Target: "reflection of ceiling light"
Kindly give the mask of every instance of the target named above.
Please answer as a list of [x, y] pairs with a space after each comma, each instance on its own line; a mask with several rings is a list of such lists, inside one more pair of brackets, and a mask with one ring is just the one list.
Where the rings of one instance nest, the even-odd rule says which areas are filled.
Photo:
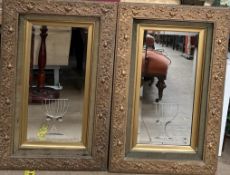
[[171, 35], [186, 36], [196, 36], [199, 34], [195, 32], [180, 32], [166, 31], [161, 31], [157, 34], [166, 35]]

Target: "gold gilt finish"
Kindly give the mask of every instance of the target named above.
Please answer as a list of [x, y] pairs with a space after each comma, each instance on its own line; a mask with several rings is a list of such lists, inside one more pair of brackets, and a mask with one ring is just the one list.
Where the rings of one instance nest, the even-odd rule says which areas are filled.
[[[1, 145], [0, 154], [0, 169], [24, 169], [57, 170], [103, 170], [107, 168], [109, 132], [112, 84], [113, 64], [117, 9], [116, 3], [110, 3], [82, 1], [77, 2], [36, 0], [5, 0], [3, 4], [2, 49], [0, 73], [1, 78], [0, 85], [1, 96], [0, 97], [0, 141]], [[19, 36], [21, 36], [19, 25], [20, 15], [48, 19], [47, 24], [51, 24], [50, 21], [60, 22], [67, 22], [75, 20], [71, 25], [75, 25], [79, 20], [87, 23], [88, 30], [92, 30], [99, 29], [97, 36], [89, 36], [89, 38], [94, 38], [93, 49], [89, 54], [93, 53], [93, 58], [95, 65], [91, 73], [95, 78], [90, 80], [90, 90], [85, 90], [89, 92], [94, 92], [95, 96], [91, 96], [89, 102], [93, 109], [89, 109], [93, 118], [88, 122], [90, 128], [84, 124], [87, 129], [87, 137], [83, 139], [82, 150], [80, 145], [68, 143], [54, 145], [47, 143], [43, 145], [38, 145], [41, 143], [24, 143], [25, 135], [20, 138], [22, 138], [24, 148], [20, 148], [18, 132], [20, 131], [20, 122], [22, 118], [26, 119], [26, 116], [22, 116], [18, 111], [24, 98], [19, 92], [28, 93], [26, 88], [23, 88], [22, 82], [28, 82], [28, 77], [20, 77], [18, 73], [23, 67], [22, 62], [17, 55], [23, 52], [23, 49], [19, 50], [20, 45]], [[92, 22], [88, 19], [93, 19], [98, 22], [96, 29], [90, 29]], [[32, 24], [28, 22], [26, 28], [29, 33]], [[106, 49], [101, 43], [107, 43]], [[85, 149], [86, 144], [90, 149]], [[30, 45], [29, 40], [26, 45]], [[86, 133], [86, 128], [82, 133]], [[40, 21], [44, 24], [47, 22]], [[88, 137], [91, 135], [90, 141]], [[37, 146], [41, 146], [39, 150]], [[84, 95], [89, 97], [89, 94]], [[27, 58], [27, 65], [29, 63]]]
[[136, 54], [136, 58], [142, 58], [143, 38], [145, 30], [150, 31], [155, 31], [188, 32], [198, 33], [199, 37], [198, 49], [197, 66], [195, 76], [196, 81], [195, 85], [194, 102], [193, 119], [192, 123], [191, 146], [169, 146], [171, 145], [154, 146], [143, 144], [137, 144], [138, 130], [139, 106], [140, 89], [141, 79], [141, 71], [142, 59], [136, 59], [136, 65], [134, 89], [135, 94], [133, 98], [134, 100], [132, 109], [133, 109], [132, 117], [131, 138], [131, 151], [150, 151], [173, 152], [182, 152], [195, 153], [197, 148], [198, 140], [200, 115], [199, 114], [201, 103], [202, 78], [203, 73], [204, 55], [205, 42], [206, 30], [205, 28], [192, 28], [188, 26], [176, 27], [178, 26], [170, 25], [138, 24], [137, 27], [137, 41], [136, 46], [137, 50]]
[[[180, 6], [154, 5], [148, 4], [120, 3], [118, 13], [117, 47], [116, 48], [115, 69], [113, 95], [112, 110], [111, 133], [111, 139], [110, 162], [109, 168], [111, 172], [142, 173], [147, 173], [195, 175], [214, 175], [217, 167], [217, 150], [219, 141], [220, 125], [220, 121], [222, 102], [225, 70], [227, 49], [230, 23], [230, 11], [226, 7], [221, 9], [210, 7]], [[210, 69], [208, 72], [208, 81], [206, 81], [208, 91], [205, 97], [207, 104], [204, 108], [206, 120], [201, 123], [205, 131], [204, 138], [204, 143], [202, 149], [202, 157], [199, 159], [187, 159], [184, 156], [183, 160], [175, 156], [173, 159], [161, 158], [156, 158], [155, 154], [163, 152], [162, 148], [146, 148], [149, 153], [144, 154], [142, 145], [136, 145], [135, 156], [130, 156], [129, 151], [127, 153], [127, 145], [130, 149], [130, 138], [126, 137], [128, 133], [128, 129], [132, 122], [128, 121], [128, 116], [131, 106], [129, 102], [130, 87], [129, 83], [131, 78], [129, 73], [133, 62], [131, 58], [134, 26], [134, 19], [146, 20], [150, 23], [148, 20], [155, 21], [167, 21], [166, 24], [170, 25], [174, 24], [178, 21], [188, 22], [190, 29], [196, 29], [192, 22], [196, 22], [213, 24], [213, 32], [212, 47], [209, 52], [211, 56], [209, 65]], [[198, 135], [196, 128], [199, 117], [193, 121], [193, 131], [192, 136], [193, 144], [190, 151], [194, 151], [192, 147], [196, 145], [196, 135]], [[179, 148], [178, 152], [176, 146], [173, 151], [180, 155], [180, 150], [189, 156], [189, 150]], [[199, 98], [200, 85], [196, 85], [196, 98]], [[151, 157], [136, 157], [138, 152], [143, 155], [147, 155], [151, 152]], [[199, 35], [205, 38], [203, 29], [198, 29]], [[203, 78], [196, 76], [196, 81], [201, 82]], [[199, 111], [199, 106], [196, 106], [193, 111]], [[202, 70], [204, 65], [200, 64], [198, 69]], [[199, 103], [199, 99], [196, 99], [195, 104]], [[178, 24], [175, 28], [181, 28]], [[128, 72], [125, 75], [121, 72]], [[201, 99], [202, 103], [205, 99]], [[127, 35], [126, 39], [123, 38]]]
[[[19, 143], [21, 148], [36, 148], [40, 149], [42, 148], [61, 149], [59, 148], [66, 149], [85, 149], [89, 146], [87, 145], [88, 123], [89, 107], [90, 87], [90, 82], [92, 71], [92, 61], [93, 55], [92, 55], [94, 39], [94, 32], [95, 22], [91, 21], [86, 22], [78, 20], [79, 21], [65, 21], [57, 22], [50, 20], [44, 19], [46, 20], [39, 19], [34, 20], [28, 20], [24, 21], [24, 29], [25, 29], [23, 37], [24, 39], [19, 44], [24, 44], [23, 51], [24, 55], [20, 55], [19, 58], [20, 60], [24, 60], [23, 67], [19, 72], [21, 77], [24, 78], [19, 80], [23, 83], [22, 91], [17, 93], [22, 94], [23, 99], [21, 100], [19, 110], [21, 114], [20, 121], [21, 125], [20, 132], [20, 139]], [[68, 143], [68, 142], [63, 143], [63, 142], [37, 141], [32, 142], [27, 140], [28, 117], [28, 101], [29, 85], [30, 57], [31, 33], [33, 25], [45, 25], [49, 27], [52, 26], [60, 27], [64, 26], [73, 27], [79, 27], [87, 29], [88, 33], [87, 49], [86, 70], [84, 97], [84, 104], [82, 118], [83, 119], [82, 124], [82, 140], [76, 143], [72, 142]]]

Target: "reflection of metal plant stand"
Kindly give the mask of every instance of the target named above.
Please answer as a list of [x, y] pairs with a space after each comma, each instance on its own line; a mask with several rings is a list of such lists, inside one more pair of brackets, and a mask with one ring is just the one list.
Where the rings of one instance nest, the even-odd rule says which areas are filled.
[[62, 122], [63, 120], [63, 118], [67, 111], [69, 106], [69, 99], [45, 99], [43, 102], [44, 107], [45, 111], [46, 119], [50, 124], [49, 125], [48, 134], [51, 135], [63, 135], [63, 133], [60, 133], [58, 129], [55, 124], [57, 123], [55, 122]]
[[167, 126], [172, 123], [172, 122], [176, 117], [178, 113], [179, 109], [179, 104], [171, 103], [154, 103], [155, 107], [155, 113], [158, 117], [159, 115], [159, 120], [158, 118], [155, 122], [161, 125], [162, 127], [160, 135], [155, 138], [158, 139], [162, 140], [162, 144], [165, 144], [164, 141], [172, 140], [173, 138], [168, 135], [167, 132]]

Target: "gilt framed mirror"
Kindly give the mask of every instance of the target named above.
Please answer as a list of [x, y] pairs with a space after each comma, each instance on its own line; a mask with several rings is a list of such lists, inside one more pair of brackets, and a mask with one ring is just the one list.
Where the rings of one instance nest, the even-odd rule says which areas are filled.
[[43, 169], [102, 170], [107, 168], [110, 113], [114, 49], [116, 22], [116, 3], [79, 2], [51, 1], [17, 1], [5, 0], [3, 8], [3, 24], [1, 70], [1, 105], [1, 134], [5, 135], [1, 139], [0, 168], [5, 169]]
[[156, 5], [131, 3], [119, 3], [118, 20], [117, 45], [115, 63], [115, 75], [113, 97], [110, 160], [110, 170], [114, 172], [138, 173], [181, 174], [215, 174], [217, 161], [217, 151], [219, 138], [221, 110], [223, 93], [229, 25], [229, 9], [220, 9], [201, 7]]

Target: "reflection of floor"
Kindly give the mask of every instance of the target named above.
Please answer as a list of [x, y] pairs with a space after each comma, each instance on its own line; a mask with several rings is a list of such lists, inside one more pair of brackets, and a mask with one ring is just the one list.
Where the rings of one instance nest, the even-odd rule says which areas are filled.
[[47, 121], [45, 116], [46, 111], [44, 105], [29, 105], [28, 130], [28, 134], [27, 138], [31, 141], [35, 141], [44, 140], [48, 141], [71, 142], [77, 142], [81, 141], [82, 120], [83, 98], [83, 91], [81, 87], [79, 87], [79, 81], [77, 81], [76, 76], [70, 75], [75, 73], [73, 72], [75, 71], [65, 72], [65, 68], [61, 74], [63, 74], [61, 82], [64, 89], [60, 91], [60, 99], [69, 99], [69, 105], [66, 113], [64, 116], [62, 121], [55, 120]]
[[[140, 113], [139, 125], [140, 129], [138, 133], [138, 143], [149, 144], [157, 144], [188, 145], [190, 144], [191, 124], [192, 117], [193, 87], [193, 62], [195, 61], [185, 59], [180, 51], [173, 50], [170, 48], [164, 47], [164, 53], [168, 55], [172, 62], [169, 67], [168, 72], [167, 78], [165, 82], [167, 86], [163, 93], [164, 93], [162, 100], [158, 104], [154, 102], [157, 97], [158, 93], [157, 89], [155, 85], [157, 82], [157, 78], [151, 87], [146, 83], [144, 84], [143, 89], [143, 94], [141, 107], [142, 109], [142, 113]], [[162, 48], [160, 45], [156, 45], [157, 50]]]

